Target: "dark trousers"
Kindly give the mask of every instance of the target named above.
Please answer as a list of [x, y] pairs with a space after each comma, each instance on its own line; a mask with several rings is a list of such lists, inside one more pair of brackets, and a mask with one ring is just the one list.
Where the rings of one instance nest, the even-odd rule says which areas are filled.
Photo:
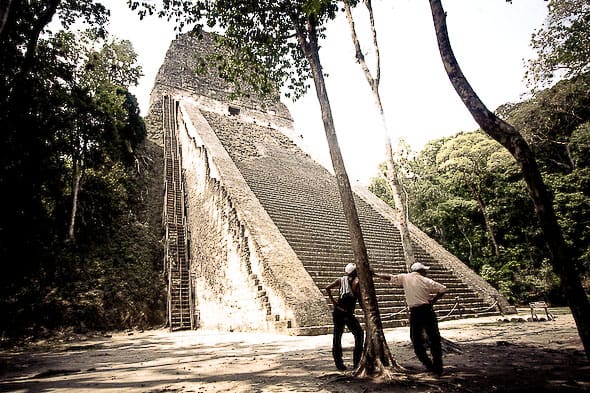
[[[429, 371], [442, 372], [443, 363], [442, 358], [441, 339], [436, 315], [431, 304], [427, 304], [416, 307], [410, 308], [410, 337], [417, 357], [426, 367]], [[429, 344], [432, 359], [429, 358], [426, 348]]]
[[364, 333], [360, 324], [354, 314], [348, 313], [335, 309], [333, 313], [333, 319], [334, 327], [332, 352], [335, 364], [339, 368], [343, 368], [343, 358], [341, 340], [344, 330], [345, 325], [353, 335], [355, 340], [355, 344], [353, 358], [354, 367], [356, 368], [360, 360], [362, 354], [364, 339]]

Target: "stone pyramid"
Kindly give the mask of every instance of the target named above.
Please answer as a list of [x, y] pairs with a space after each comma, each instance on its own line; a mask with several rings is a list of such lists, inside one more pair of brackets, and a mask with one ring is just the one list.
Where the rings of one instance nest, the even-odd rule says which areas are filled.
[[[201, 58], [216, 48], [207, 33], [202, 40], [184, 34], [172, 43], [154, 84], [150, 112], [155, 115], [163, 113], [166, 122], [173, 124], [178, 147], [179, 173], [183, 180], [183, 199], [189, 261], [191, 307], [194, 314], [194, 327], [239, 331], [273, 331], [291, 334], [317, 334], [330, 332], [331, 312], [323, 288], [343, 273], [344, 266], [353, 259], [348, 231], [334, 176], [296, 145], [292, 119], [281, 101], [252, 96], [235, 101], [228, 100], [229, 87], [213, 74], [198, 76], [194, 71]], [[417, 260], [432, 267], [428, 276], [447, 285], [449, 292], [434, 306], [441, 320], [515, 312], [503, 296], [460, 261], [415, 227], [410, 227]], [[396, 274], [407, 270], [392, 209], [366, 189], [358, 188], [354, 193], [372, 269]], [[381, 315], [385, 327], [404, 326], [408, 315], [401, 289], [376, 281], [376, 287]], [[170, 111], [161, 110], [164, 95], [173, 103]], [[150, 137], [160, 140], [162, 130], [152, 126]]]

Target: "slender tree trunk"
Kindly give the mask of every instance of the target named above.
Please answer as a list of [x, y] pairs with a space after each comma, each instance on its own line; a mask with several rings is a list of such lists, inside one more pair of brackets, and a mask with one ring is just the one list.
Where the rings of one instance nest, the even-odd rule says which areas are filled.
[[501, 258], [500, 257], [500, 252], [498, 243], [494, 233], [493, 227], [488, 214], [486, 205], [481, 196], [475, 185], [471, 184], [470, 186], [472, 194], [474, 196], [482, 214], [484, 220], [484, 224], [489, 237], [492, 244], [493, 251], [497, 259]]
[[398, 227], [400, 231], [407, 271], [409, 271], [411, 266], [415, 261], [415, 257], [407, 221], [407, 217], [401, 191], [401, 186], [399, 180], [397, 166], [393, 158], [392, 147], [390, 139], [387, 135], [385, 145], [387, 158], [386, 162], [387, 168], [387, 177], [392, 193], [395, 205], [394, 209], [396, 213], [398, 222]]
[[[73, 165], [72, 204], [69, 228], [68, 229], [68, 242], [75, 243], [75, 229], [80, 187], [81, 179], [83, 177], [84, 169], [84, 153], [87, 147], [87, 142], [86, 138], [82, 137], [82, 145], [80, 146], [73, 142], [72, 158]], [[77, 132], [72, 132], [71, 136], [71, 140], [74, 141], [78, 140], [80, 136]], [[83, 121], [82, 123], [87, 123]]]
[[468, 260], [471, 261], [472, 261], [473, 257], [473, 245], [469, 238], [468, 237], [463, 227], [463, 225], [459, 224], [458, 223], [457, 227], [460, 232], [463, 236], [466, 242], [468, 243], [469, 247], [469, 253]]
[[564, 241], [561, 229], [558, 224], [551, 198], [547, 190], [532, 151], [520, 133], [511, 125], [494, 115], [483, 103], [476, 94], [464, 76], [458, 64], [451, 47], [446, 24], [446, 15], [440, 0], [429, 0], [440, 53], [446, 71], [453, 86], [465, 105], [481, 128], [490, 136], [501, 144], [514, 156], [520, 167], [535, 207], [535, 211], [538, 218], [551, 254], [551, 260], [553, 269], [560, 278], [562, 289], [566, 296], [587, 356], [590, 359], [590, 303], [582, 285], [577, 268]]
[[74, 177], [72, 197], [72, 206], [71, 213], [70, 222], [68, 230], [68, 241], [74, 244], [75, 240], [75, 224], [77, 211], [79, 188], [82, 175], [82, 172], [78, 164], [74, 164]]
[[570, 166], [570, 171], [574, 171], [575, 170], [577, 166], [572, 155], [571, 148], [569, 141], [565, 143], [565, 147], [566, 151]]
[[383, 132], [384, 132], [387, 171], [385, 177], [391, 190], [394, 202], [394, 209], [397, 220], [397, 226], [400, 232], [406, 265], [408, 272], [410, 267], [415, 261], [415, 257], [407, 222], [407, 215], [405, 209], [405, 205], [403, 201], [401, 187], [398, 174], [399, 168], [394, 159], [391, 140], [385, 118], [384, 111], [379, 91], [380, 77], [380, 60], [379, 49], [373, 15], [371, 1], [369, 0], [363, 0], [369, 13], [371, 31], [376, 60], [376, 67], [375, 76], [374, 78], [366, 62], [359, 43], [350, 6], [346, 0], [344, 0], [344, 5], [351, 32], [351, 36], [355, 50], [355, 56], [359, 64], [372, 91], [376, 106], [379, 112]]
[[378, 376], [391, 377], [394, 371], [402, 370], [393, 357], [388, 347], [384, 334], [375, 291], [373, 279], [370, 269], [366, 247], [364, 242], [361, 228], [350, 185], [336, 135], [332, 114], [320, 61], [317, 40], [317, 34], [313, 20], [308, 19], [305, 29], [299, 25], [297, 19], [293, 18], [294, 25], [297, 31], [297, 37], [311, 68], [317, 95], [319, 101], [326, 135], [333, 167], [337, 181], [341, 199], [351, 238], [352, 247], [360, 281], [361, 297], [365, 319], [366, 338], [363, 354], [358, 367], [355, 371], [356, 376]]
[[0, 0], [0, 38], [2, 35], [2, 33], [6, 24], [10, 10], [12, 0]]

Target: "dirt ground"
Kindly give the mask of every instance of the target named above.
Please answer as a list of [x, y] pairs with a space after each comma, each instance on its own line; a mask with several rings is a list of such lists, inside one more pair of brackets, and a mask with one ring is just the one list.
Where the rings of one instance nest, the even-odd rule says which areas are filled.
[[[330, 392], [334, 393], [405, 392], [590, 392], [590, 363], [586, 358], [573, 319], [567, 309], [550, 309], [558, 318], [552, 321], [502, 321], [497, 317], [444, 321], [439, 324], [443, 338], [450, 340], [457, 346], [446, 346], [444, 374], [438, 378], [425, 372], [413, 354], [407, 327], [385, 330], [387, 341], [396, 359], [407, 371], [398, 381], [386, 383], [367, 379], [356, 379], [335, 369], [331, 355], [331, 335], [299, 337], [249, 333], [224, 333], [201, 331], [170, 332], [165, 329], [116, 333], [86, 337], [70, 337], [33, 343], [25, 347], [0, 350], [0, 391], [21, 392], [93, 392], [97, 391], [130, 392]], [[345, 355], [349, 365], [353, 344], [352, 335], [346, 332], [343, 341]], [[528, 310], [520, 309], [519, 317], [529, 317]]]

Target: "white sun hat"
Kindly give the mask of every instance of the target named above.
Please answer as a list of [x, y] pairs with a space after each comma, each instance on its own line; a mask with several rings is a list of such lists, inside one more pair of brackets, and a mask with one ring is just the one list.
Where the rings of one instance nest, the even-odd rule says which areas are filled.
[[431, 268], [419, 262], [417, 262], [413, 264], [412, 265], [410, 269], [413, 273], [414, 272], [422, 270], [427, 270]]

